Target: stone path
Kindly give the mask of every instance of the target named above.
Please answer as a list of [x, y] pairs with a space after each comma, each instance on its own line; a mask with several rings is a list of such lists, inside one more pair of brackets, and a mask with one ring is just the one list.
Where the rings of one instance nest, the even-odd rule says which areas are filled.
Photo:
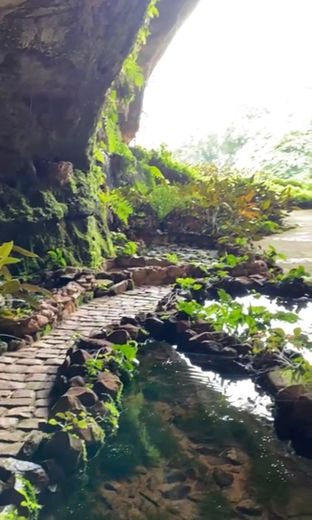
[[169, 291], [169, 287], [160, 287], [146, 286], [112, 297], [104, 297], [95, 299], [81, 307], [48, 335], [30, 346], [19, 351], [0, 356], [0, 456], [17, 456], [32, 431], [37, 430], [41, 422], [45, 422], [48, 416], [49, 402], [48, 398], [55, 381], [55, 375], [59, 366], [63, 363], [65, 355], [75, 335], [81, 333], [88, 336], [93, 331], [110, 323], [118, 321], [124, 315], [132, 316], [141, 311], [145, 312], [154, 310], [158, 301]]

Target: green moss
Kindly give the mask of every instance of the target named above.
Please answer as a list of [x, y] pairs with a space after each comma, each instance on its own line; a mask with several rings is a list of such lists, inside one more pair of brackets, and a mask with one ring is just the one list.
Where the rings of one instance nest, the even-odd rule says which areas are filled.
[[[67, 185], [46, 189], [37, 182], [24, 182], [23, 186], [12, 187], [5, 185], [0, 186], [0, 242], [14, 240], [16, 244], [36, 252], [43, 260], [49, 250], [61, 249], [64, 253], [64, 257], [68, 265], [78, 265], [82, 264], [97, 267], [101, 265], [103, 257], [112, 256], [113, 247], [109, 234], [105, 209], [99, 200], [99, 195], [104, 185], [104, 174], [97, 170], [87, 173], [76, 170]], [[29, 261], [27, 270], [37, 269], [42, 265], [42, 261]]]
[[51, 217], [55, 217], [59, 220], [63, 219], [67, 213], [67, 207], [65, 203], [61, 203], [57, 201], [53, 192], [49, 191], [43, 191], [42, 194], [44, 205], [45, 208], [50, 210], [51, 212]]

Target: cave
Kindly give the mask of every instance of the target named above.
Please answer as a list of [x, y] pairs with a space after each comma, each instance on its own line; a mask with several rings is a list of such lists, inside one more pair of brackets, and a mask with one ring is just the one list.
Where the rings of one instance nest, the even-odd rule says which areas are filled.
[[[150, 0], [71, 0], [62, 6], [59, 1], [5, 0], [0, 7], [1, 27], [0, 86], [0, 243], [12, 240], [42, 256], [49, 250], [60, 248], [67, 252], [68, 264], [81, 263], [96, 266], [102, 256], [109, 256], [111, 249], [106, 212], [99, 204], [98, 193], [109, 184], [109, 152], [100, 166], [104, 176], [93, 173], [92, 167], [94, 142], [98, 139], [99, 127], [109, 90], [116, 79], [126, 58], [133, 50], [137, 34], [145, 19]], [[157, 4], [158, 14], [151, 20], [146, 44], [141, 47], [138, 60], [146, 81], [180, 26], [196, 5], [198, 0], [160, 0]], [[126, 144], [133, 138], [138, 128], [144, 91], [142, 87], [136, 90], [127, 111], [119, 113], [121, 133]]]

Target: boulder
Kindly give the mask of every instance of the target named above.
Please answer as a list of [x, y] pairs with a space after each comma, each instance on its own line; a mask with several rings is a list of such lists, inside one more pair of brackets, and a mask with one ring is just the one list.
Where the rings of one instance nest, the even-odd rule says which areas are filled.
[[19, 475], [23, 476], [29, 480], [34, 486], [41, 490], [45, 488], [49, 485], [49, 479], [44, 469], [40, 465], [30, 462], [13, 458], [0, 458], [0, 481], [7, 482], [12, 479], [15, 475]]
[[59, 431], [54, 434], [51, 439], [49, 439], [42, 449], [42, 456], [46, 459], [55, 459], [65, 473], [72, 473], [79, 467], [83, 460], [84, 448], [84, 442], [78, 437], [68, 432]]
[[93, 351], [102, 350], [109, 354], [112, 350], [112, 343], [108, 341], [105, 339], [100, 339], [88, 337], [83, 337], [79, 338], [78, 343], [79, 348], [85, 349]]
[[[76, 395], [66, 393], [61, 396], [56, 402], [52, 408], [51, 413], [52, 411], [52, 415], [54, 415], [58, 413], [64, 413], [68, 411], [74, 412], [78, 412], [85, 409], [81, 402]], [[75, 388], [81, 388], [79, 387], [71, 387], [70, 390], [74, 389]]]
[[84, 387], [86, 383], [85, 382], [84, 378], [80, 376], [75, 376], [70, 379], [69, 379], [68, 383], [70, 387], [75, 387], [79, 386], [80, 387]]
[[88, 360], [92, 359], [92, 355], [88, 352], [86, 350], [80, 349], [76, 349], [78, 350], [73, 351], [70, 357], [71, 364], [78, 365], [85, 365], [85, 364]]
[[114, 344], [118, 344], [122, 345], [127, 343], [131, 338], [127, 330], [125, 329], [118, 329], [108, 334], [107, 339], [110, 343]]
[[128, 280], [124, 280], [115, 284], [109, 289], [108, 294], [110, 296], [115, 296], [123, 293], [127, 291], [128, 289]]
[[138, 326], [139, 324], [136, 318], [125, 316], [124, 316], [121, 318], [120, 325], [127, 325], [129, 324], [133, 326]]
[[162, 340], [164, 336], [164, 322], [160, 319], [155, 316], [153, 317], [147, 317], [144, 323], [144, 327], [150, 334], [154, 339], [158, 340]]
[[90, 388], [86, 386], [73, 386], [66, 392], [65, 396], [69, 397], [69, 399], [78, 399], [81, 404], [85, 407], [91, 407], [95, 405], [98, 400], [98, 398], [95, 392]]
[[101, 397], [105, 396], [106, 393], [115, 399], [119, 392], [122, 387], [122, 383], [118, 376], [109, 372], [102, 372], [99, 373], [95, 382], [93, 386], [94, 392]]

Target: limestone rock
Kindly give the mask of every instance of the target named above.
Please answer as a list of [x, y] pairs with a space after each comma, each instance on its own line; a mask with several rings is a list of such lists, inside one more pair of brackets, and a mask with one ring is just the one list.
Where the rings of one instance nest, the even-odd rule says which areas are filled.
[[[0, 168], [1, 174], [18, 170], [28, 161], [36, 160], [37, 175], [58, 176], [63, 181], [70, 173], [69, 161], [81, 167], [85, 166], [88, 141], [94, 131], [105, 94], [119, 70], [124, 59], [131, 49], [137, 31], [142, 23], [149, 0], [116, 0], [112, 2], [105, 0], [68, 0], [65, 5], [53, 0], [47, 4], [44, 0], [32, 1], [25, 2], [6, 2], [0, 9], [1, 29], [0, 46], [3, 51], [1, 55], [0, 90]], [[60, 164], [55, 158], [59, 158], [66, 163]]]

